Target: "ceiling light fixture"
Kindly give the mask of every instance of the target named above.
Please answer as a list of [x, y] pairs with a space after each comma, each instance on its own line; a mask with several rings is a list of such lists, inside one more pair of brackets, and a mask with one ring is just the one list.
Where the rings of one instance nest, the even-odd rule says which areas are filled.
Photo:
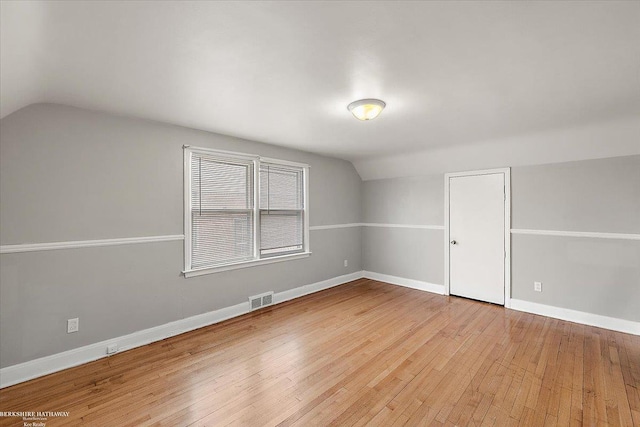
[[377, 99], [363, 99], [352, 102], [347, 106], [348, 110], [358, 119], [364, 121], [371, 120], [377, 117], [382, 111], [385, 108], [386, 104], [384, 101]]

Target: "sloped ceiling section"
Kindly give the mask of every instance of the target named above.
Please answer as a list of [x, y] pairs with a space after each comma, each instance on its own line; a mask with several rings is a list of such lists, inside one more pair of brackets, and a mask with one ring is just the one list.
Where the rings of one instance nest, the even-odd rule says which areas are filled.
[[[363, 176], [377, 176], [364, 171], [384, 166], [384, 161], [408, 153], [443, 153], [444, 158], [468, 147], [496, 140], [513, 151], [532, 143], [518, 135], [543, 135], [553, 129], [584, 129], [596, 123], [625, 123], [640, 115], [640, 2], [85, 2], [67, 1], [1, 2], [0, 110], [3, 117], [33, 102], [58, 103], [167, 122], [353, 160]], [[389, 104], [378, 120], [358, 122], [345, 109], [350, 100], [376, 96]], [[566, 149], [581, 151], [580, 142]]]
[[41, 4], [29, 2], [4, 2], [0, 3], [0, 117], [4, 117], [13, 112], [32, 103], [43, 102], [45, 98], [42, 90], [43, 70], [41, 66], [46, 43], [45, 30], [43, 19], [43, 8]]
[[447, 173], [452, 172], [541, 164], [556, 163], [640, 154], [640, 117], [626, 117], [626, 118], [525, 134], [512, 137], [485, 141], [478, 141], [472, 144], [441, 147], [410, 153], [402, 153], [381, 157], [357, 160], [353, 164], [363, 180], [368, 180]]

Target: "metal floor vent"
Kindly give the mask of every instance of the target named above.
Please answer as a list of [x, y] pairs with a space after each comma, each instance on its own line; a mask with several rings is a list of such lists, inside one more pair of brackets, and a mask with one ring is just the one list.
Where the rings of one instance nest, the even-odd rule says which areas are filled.
[[263, 307], [268, 306], [273, 304], [273, 296], [274, 292], [269, 292], [262, 294], [258, 295], [249, 297], [250, 307], [250, 311], [256, 310]]

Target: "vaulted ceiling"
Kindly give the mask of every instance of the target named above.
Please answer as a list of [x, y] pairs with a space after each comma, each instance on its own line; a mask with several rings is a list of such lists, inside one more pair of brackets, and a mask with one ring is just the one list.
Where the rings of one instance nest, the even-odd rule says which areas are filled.
[[[640, 114], [640, 2], [154, 2], [1, 2], [1, 117], [33, 102], [52, 102], [150, 119], [321, 153], [354, 161], [414, 151], [446, 147]], [[357, 122], [345, 108], [350, 101], [366, 97], [382, 98], [389, 105], [379, 118], [370, 122]]]

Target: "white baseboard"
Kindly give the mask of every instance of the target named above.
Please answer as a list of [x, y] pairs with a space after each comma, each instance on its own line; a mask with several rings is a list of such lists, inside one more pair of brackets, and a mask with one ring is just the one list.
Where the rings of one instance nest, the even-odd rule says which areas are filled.
[[[120, 352], [138, 347], [213, 324], [248, 313], [250, 309], [248, 301], [236, 305], [190, 317], [111, 339], [11, 366], [0, 369], [0, 388], [6, 387], [69, 368], [107, 357], [106, 348], [112, 344], [117, 344]], [[340, 276], [319, 282], [274, 294], [274, 303], [276, 304], [355, 280], [363, 277], [363, 271], [358, 271], [353, 273]]]
[[434, 284], [422, 281], [378, 273], [367, 271], [363, 271], [363, 277], [370, 279], [388, 283], [401, 286], [443, 295], [445, 294], [445, 289], [444, 285]]
[[511, 299], [511, 309], [524, 312], [541, 315], [549, 317], [602, 328], [636, 335], [640, 335], [640, 322], [636, 322], [628, 320], [610, 317], [558, 307], [541, 304], [523, 300]]
[[[640, 335], [640, 322], [633, 321], [584, 312], [515, 299], [509, 299], [509, 304], [505, 308], [544, 316], [602, 328], [635, 335]], [[363, 271], [363, 277], [392, 284], [439, 294], [445, 295], [445, 287], [441, 285], [368, 271]]]
[[274, 296], [274, 303], [276, 304], [300, 297], [339, 285], [344, 283], [363, 278], [363, 271], [358, 271], [356, 272], [340, 276], [289, 290], [277, 293]]
[[[128, 350], [216, 323], [248, 313], [250, 308], [248, 301], [243, 303], [179, 320], [126, 335], [0, 369], [0, 388], [6, 387], [106, 357], [106, 347], [112, 344], [117, 344], [120, 352]], [[637, 335], [640, 335], [640, 323], [626, 320], [545, 305], [522, 300], [511, 299], [511, 309]], [[274, 303], [277, 304], [364, 277], [392, 284], [443, 295], [445, 290], [443, 285], [366, 271], [359, 271], [274, 294]]]

